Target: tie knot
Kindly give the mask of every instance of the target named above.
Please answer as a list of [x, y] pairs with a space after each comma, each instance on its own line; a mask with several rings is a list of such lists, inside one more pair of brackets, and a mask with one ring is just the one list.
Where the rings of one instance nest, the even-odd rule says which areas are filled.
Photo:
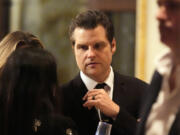
[[104, 83], [99, 83], [94, 87], [97, 89], [102, 89], [103, 87], [103, 90], [105, 86], [108, 86]]
[[111, 89], [110, 88], [106, 83], [98, 83], [95, 87], [95, 89], [105, 89], [106, 93], [107, 92]]

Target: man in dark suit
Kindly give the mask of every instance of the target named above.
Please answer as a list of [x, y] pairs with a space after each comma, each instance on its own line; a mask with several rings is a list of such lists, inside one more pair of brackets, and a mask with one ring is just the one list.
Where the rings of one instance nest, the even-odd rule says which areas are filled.
[[157, 61], [156, 70], [153, 77], [148, 91], [147, 92], [147, 96], [145, 96], [144, 103], [141, 110], [142, 119], [137, 129], [137, 135], [180, 135], [180, 82], [179, 84], [180, 78], [180, 0], [158, 0], [159, 10], [158, 8], [157, 18], [159, 22], [160, 37], [162, 42], [167, 45], [168, 49], [160, 56]]
[[[70, 116], [76, 123], [78, 127], [80, 135], [94, 135], [96, 131], [99, 121], [104, 121], [112, 125], [111, 135], [133, 135], [135, 130], [136, 124], [138, 120], [138, 113], [140, 104], [140, 100], [142, 93], [147, 86], [147, 84], [135, 78], [121, 75], [116, 72], [114, 72], [112, 66], [111, 68], [112, 57], [116, 50], [116, 42], [114, 36], [114, 31], [112, 23], [108, 17], [103, 13], [99, 11], [89, 10], [78, 15], [72, 22], [70, 26], [70, 38], [72, 42], [72, 46], [75, 56], [77, 64], [81, 72], [72, 80], [66, 84], [62, 86], [63, 97], [64, 101], [63, 111], [65, 115]], [[97, 84], [101, 83], [105, 86], [98, 88]]]

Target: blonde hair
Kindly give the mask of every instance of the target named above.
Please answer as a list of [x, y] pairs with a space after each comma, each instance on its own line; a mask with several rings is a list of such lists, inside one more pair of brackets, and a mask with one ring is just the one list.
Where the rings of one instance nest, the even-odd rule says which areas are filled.
[[17, 31], [7, 34], [1, 41], [0, 44], [0, 70], [5, 63], [7, 59], [12, 52], [18, 48], [26, 47], [30, 46], [28, 47], [44, 48], [44, 47], [40, 40], [35, 36], [27, 32]]

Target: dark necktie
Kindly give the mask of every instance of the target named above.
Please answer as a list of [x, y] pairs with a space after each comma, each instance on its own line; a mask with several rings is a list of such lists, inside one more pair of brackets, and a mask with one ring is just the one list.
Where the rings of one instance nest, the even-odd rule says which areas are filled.
[[105, 86], [107, 86], [106, 83], [99, 83], [94, 87], [97, 89], [104, 89]]
[[[109, 88], [109, 85], [108, 87], [106, 83], [100, 83], [96, 85], [95, 88], [96, 89], [104, 89], [107, 93], [110, 89]], [[103, 122], [112, 123], [113, 120], [109, 117], [105, 115], [101, 112], [100, 111], [101, 118]]]

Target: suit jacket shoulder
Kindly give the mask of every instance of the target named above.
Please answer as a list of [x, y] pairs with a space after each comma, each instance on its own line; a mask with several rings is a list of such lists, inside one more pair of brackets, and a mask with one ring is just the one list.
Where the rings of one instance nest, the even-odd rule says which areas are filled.
[[[127, 100], [125, 101], [120, 101], [118, 102], [124, 103], [127, 109], [135, 115], [137, 119], [139, 117], [137, 112], [139, 111], [141, 103], [141, 99], [145, 91], [148, 89], [149, 85], [143, 81], [138, 79], [137, 78], [123, 75], [121, 75], [115, 72], [114, 83], [114, 89], [113, 100], [115, 101], [120, 100], [119, 97], [123, 97], [122, 99]], [[117, 96], [118, 95], [120, 96]], [[125, 99], [124, 98], [125, 96]], [[135, 108], [137, 109], [134, 109]]]

